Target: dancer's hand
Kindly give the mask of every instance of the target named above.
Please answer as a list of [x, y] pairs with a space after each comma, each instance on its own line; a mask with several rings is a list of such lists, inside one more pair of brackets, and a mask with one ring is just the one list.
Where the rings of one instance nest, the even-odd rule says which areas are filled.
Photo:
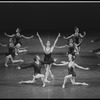
[[91, 44], [92, 43], [95, 41], [91, 40]]
[[89, 70], [91, 68], [86, 67], [88, 68], [85, 68], [85, 70]]
[[20, 62], [24, 63], [23, 62], [25, 61], [21, 59], [20, 58]]
[[20, 69], [22, 68], [18, 66], [16, 69]]
[[86, 32], [82, 32], [84, 33], [85, 36], [86, 34]]
[[4, 34], [6, 35], [6, 31]]
[[59, 32], [58, 37], [60, 37], [61, 36]]
[[37, 31], [37, 36], [39, 36], [39, 33]]
[[33, 36], [32, 34], [31, 38], [35, 37]]
[[64, 39], [67, 39], [65, 38], [67, 37], [63, 36]]

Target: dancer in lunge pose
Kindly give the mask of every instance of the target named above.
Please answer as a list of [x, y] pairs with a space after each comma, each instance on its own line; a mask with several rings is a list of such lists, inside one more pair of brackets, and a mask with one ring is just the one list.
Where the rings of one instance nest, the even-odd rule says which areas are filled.
[[[34, 37], [33, 34], [31, 37], [27, 37], [23, 35], [20, 34], [20, 29], [18, 27], [16, 30], [16, 34], [10, 35], [9, 35], [5, 33], [4, 34], [9, 37], [12, 38], [13, 38], [14, 46], [18, 46], [16, 47], [19, 48], [22, 46], [22, 38], [26, 39], [30, 39]], [[23, 52], [26, 52], [25, 48], [24, 50], [23, 48]], [[17, 52], [17, 51], [15, 51], [16, 53], [14, 54], [18, 55]], [[21, 52], [22, 52], [22, 51], [21, 50]]]
[[79, 28], [75, 27], [75, 33], [70, 36], [66, 37], [64, 35], [64, 39], [68, 39], [72, 38], [76, 46], [77, 50], [77, 54], [79, 54], [80, 50], [80, 45], [81, 47], [83, 37], [86, 35], [86, 32], [82, 32], [84, 33], [83, 36], [80, 32], [79, 34]]
[[24, 69], [32, 67], [34, 68], [34, 72], [33, 79], [32, 80], [24, 81], [19, 82], [19, 84], [24, 83], [35, 83], [36, 81], [36, 79], [41, 78], [41, 79], [43, 83], [43, 87], [45, 87], [45, 77], [42, 73], [41, 75], [41, 67], [43, 63], [44, 65], [44, 62], [40, 61], [40, 58], [37, 54], [36, 57], [35, 57], [33, 62], [28, 66], [24, 67], [18, 67], [18, 69]]
[[37, 35], [43, 48], [44, 54], [44, 62], [47, 62], [47, 64], [45, 64], [46, 70], [45, 77], [46, 75], [45, 80], [45, 81], [49, 82], [51, 82], [47, 80], [47, 79], [50, 73], [51, 78], [54, 79], [54, 76], [51, 71], [51, 66], [54, 61], [54, 60], [51, 56], [51, 54], [53, 51], [57, 42], [59, 37], [60, 37], [60, 32], [58, 35], [52, 47], [50, 47], [50, 41], [47, 41], [46, 46], [44, 45], [42, 40], [39, 34], [38, 33], [37, 31]]
[[8, 48], [8, 52], [6, 54], [5, 62], [5, 66], [8, 67], [8, 63], [11, 58], [12, 63], [23, 62], [24, 62], [24, 61], [20, 59], [21, 60], [14, 60], [15, 54], [15, 49], [14, 45], [12, 41], [12, 40], [11, 38], [9, 44], [6, 44], [4, 45], [0, 43], [1, 46], [6, 47]]
[[70, 79], [71, 83], [74, 85], [88, 85], [88, 84], [84, 82], [80, 83], [82, 82], [75, 82], [75, 79], [76, 75], [75, 70], [74, 72], [75, 67], [86, 70], [89, 70], [88, 66], [87, 68], [85, 68], [83, 67], [78, 65], [74, 62], [74, 58], [72, 56], [71, 59], [70, 58], [68, 62], [62, 61], [62, 64], [59, 64], [53, 63], [53, 65], [60, 66], [64, 66], [68, 65], [68, 76], [67, 74], [64, 78], [64, 81], [62, 87], [63, 88], [65, 88], [65, 85], [68, 79]]

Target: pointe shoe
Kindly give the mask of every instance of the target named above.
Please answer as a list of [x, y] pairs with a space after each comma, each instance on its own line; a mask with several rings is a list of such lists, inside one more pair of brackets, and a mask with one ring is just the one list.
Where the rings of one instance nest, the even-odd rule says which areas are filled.
[[24, 62], [25, 61], [20, 59], [20, 62]]
[[42, 87], [45, 87], [46, 85], [44, 83]]
[[6, 67], [9, 67], [7, 66], [9, 65], [5, 64]]
[[82, 85], [87, 85], [88, 87], [88, 84], [84, 82]]
[[62, 84], [62, 88], [65, 88], [64, 84], [63, 86]]
[[24, 83], [22, 82], [24, 81], [21, 81], [17, 83], [21, 84]]
[[15, 69], [21, 69], [19, 66]]
[[52, 75], [52, 79], [54, 79], [54, 75]]
[[50, 83], [50, 81], [46, 80], [43, 81]]

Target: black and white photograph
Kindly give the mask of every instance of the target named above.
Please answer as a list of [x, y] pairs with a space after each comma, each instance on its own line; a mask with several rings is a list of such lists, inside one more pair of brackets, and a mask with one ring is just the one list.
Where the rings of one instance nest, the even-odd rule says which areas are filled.
[[100, 98], [100, 2], [98, 1], [0, 1], [0, 99], [59, 99], [89, 99], [96, 99]]

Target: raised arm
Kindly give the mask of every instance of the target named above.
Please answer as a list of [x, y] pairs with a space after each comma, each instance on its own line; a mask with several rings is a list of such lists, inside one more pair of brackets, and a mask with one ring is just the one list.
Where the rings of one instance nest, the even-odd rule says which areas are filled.
[[8, 45], [6, 44], [4, 45], [0, 43], [1, 46], [6, 47]]
[[67, 37], [63, 36], [64, 39], [68, 39], [73, 37], [74, 35], [73, 34]]
[[6, 34], [6, 31], [4, 34], [9, 37], [14, 37], [15, 35], [16, 34], [10, 35]]
[[23, 35], [20, 36], [26, 39], [30, 39], [34, 37], [33, 35], [29, 37], [27, 37]]
[[69, 46], [67, 45], [63, 45], [65, 46], [55, 46], [55, 48], [64, 48]]
[[38, 33], [37, 31], [37, 35], [39, 39], [44, 51], [45, 51], [45, 47], [41, 38], [39, 34]]
[[52, 47], [51, 46], [51, 51], [52, 53], [57, 42], [59, 37], [60, 37], [60, 33], [59, 33]]
[[74, 65], [78, 68], [86, 70], [89, 70], [88, 66], [87, 68], [85, 68], [83, 67], [78, 65], [75, 63]]
[[81, 33], [80, 36], [82, 39], [86, 34], [86, 32], [82, 32], [85, 34], [82, 35]]

